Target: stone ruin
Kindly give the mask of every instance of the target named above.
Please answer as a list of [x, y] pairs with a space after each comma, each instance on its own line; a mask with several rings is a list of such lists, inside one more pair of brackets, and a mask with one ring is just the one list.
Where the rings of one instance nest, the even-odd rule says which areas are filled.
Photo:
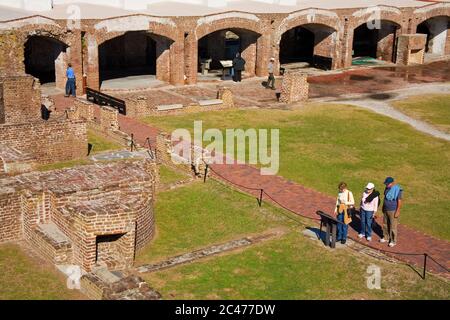
[[309, 90], [309, 85], [307, 81], [307, 74], [301, 72], [295, 71], [289, 71], [285, 73], [283, 78], [280, 97], [280, 102], [287, 103], [292, 103], [304, 101], [308, 100]]
[[55, 117], [45, 120], [42, 112], [47, 109], [42, 105], [49, 102], [41, 100], [40, 84], [38, 80], [28, 75], [16, 75], [8, 77], [0, 77], [0, 176], [15, 174], [32, 170], [38, 165], [81, 158], [87, 155], [88, 147], [86, 127], [86, 121], [78, 119], [68, 119], [64, 117]]
[[[158, 178], [156, 163], [149, 159], [132, 160], [110, 163], [101, 163], [45, 172], [34, 171], [38, 165], [86, 157], [88, 153], [87, 126], [120, 139], [124, 138], [118, 129], [118, 115], [116, 110], [108, 107], [97, 107], [77, 99], [74, 107], [59, 114], [52, 107], [52, 99], [41, 97], [39, 80], [27, 75], [15, 75], [0, 78], [0, 242], [23, 241], [69, 276], [74, 267], [80, 269], [80, 289], [91, 299], [159, 299], [160, 295], [148, 287], [142, 279], [127, 273], [133, 265], [136, 252], [142, 249], [152, 239], [155, 228], [153, 206], [155, 189]], [[43, 117], [43, 111], [53, 111], [50, 117]]]

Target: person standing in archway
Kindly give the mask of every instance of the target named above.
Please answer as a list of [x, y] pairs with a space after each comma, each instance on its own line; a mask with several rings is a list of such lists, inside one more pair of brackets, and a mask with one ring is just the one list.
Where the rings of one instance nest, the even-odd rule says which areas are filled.
[[246, 61], [241, 57], [240, 53], [236, 53], [236, 57], [233, 60], [234, 78], [232, 79], [236, 82], [241, 82], [242, 78], [242, 72], [245, 68], [245, 65]]
[[66, 84], [66, 92], [65, 97], [69, 97], [71, 95], [74, 97], [76, 97], [76, 92], [75, 83], [76, 85], [75, 73], [73, 69], [71, 64], [69, 63], [66, 71], [66, 75], [67, 79]]

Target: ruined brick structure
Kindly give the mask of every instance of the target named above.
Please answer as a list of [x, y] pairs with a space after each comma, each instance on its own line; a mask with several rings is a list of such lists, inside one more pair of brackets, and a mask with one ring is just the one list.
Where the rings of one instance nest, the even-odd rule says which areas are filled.
[[[25, 13], [15, 19], [4, 19], [0, 24], [0, 74], [6, 74], [26, 71], [26, 64], [30, 70], [39, 65], [33, 57], [27, 57], [24, 47], [31, 51], [41, 44], [47, 47], [55, 62], [48, 67], [56, 74], [52, 77], [58, 87], [63, 85], [63, 72], [69, 60], [74, 66], [77, 79], [77, 88], [81, 93], [83, 73], [87, 76], [87, 86], [99, 90], [101, 80], [109, 78], [108, 72], [126, 66], [130, 76], [140, 60], [144, 69], [160, 80], [176, 85], [196, 84], [199, 70], [199, 56], [206, 55], [217, 61], [236, 50], [240, 51], [247, 62], [245, 73], [249, 76], [266, 76], [268, 59], [273, 56], [278, 67], [280, 60], [306, 56], [306, 62], [332, 69], [350, 67], [354, 55], [367, 55], [379, 59], [395, 62], [398, 35], [421, 33], [427, 33], [427, 53], [442, 56], [450, 53], [450, 32], [448, 32], [450, 9], [449, 2], [425, 4], [417, 8], [415, 2], [396, 7], [396, 2], [381, 1], [385, 4], [375, 8], [357, 7], [333, 9], [318, 2], [317, 8], [307, 8], [299, 6], [273, 6], [273, 12], [267, 9], [258, 12], [258, 6], [246, 12], [231, 8], [217, 8], [204, 11], [212, 13], [196, 15], [196, 10], [188, 8], [182, 15], [171, 15], [169, 8], [166, 13], [152, 14], [152, 9], [112, 14], [103, 19], [87, 17], [78, 22], [52, 17], [51, 11], [43, 12], [41, 16], [29, 16]], [[226, 43], [222, 41], [228, 31], [238, 36], [239, 44], [234, 44], [232, 39]], [[299, 44], [294, 41], [298, 35], [302, 40]]]
[[13, 174], [32, 170], [37, 165], [69, 160], [86, 157], [88, 148], [86, 126], [86, 121], [75, 119], [66, 119], [66, 117], [52, 118], [47, 121], [42, 118], [40, 84], [32, 77], [27, 75], [0, 77], [0, 175]]
[[154, 232], [154, 222], [153, 207], [156, 170], [156, 165], [148, 160], [129, 162], [122, 162], [111, 164], [100, 164], [53, 171], [28, 173], [0, 180], [0, 242], [24, 239], [43, 255], [56, 264], [74, 264], [82, 266], [83, 270], [90, 271], [96, 265], [104, 265], [111, 270], [128, 268], [133, 264], [135, 252], [143, 247], [152, 239]]
[[397, 63], [401, 65], [422, 64], [424, 60], [424, 56], [426, 48], [426, 43], [427, 37], [423, 34], [412, 34], [408, 35], [403, 35], [399, 36], [398, 41], [397, 59]]

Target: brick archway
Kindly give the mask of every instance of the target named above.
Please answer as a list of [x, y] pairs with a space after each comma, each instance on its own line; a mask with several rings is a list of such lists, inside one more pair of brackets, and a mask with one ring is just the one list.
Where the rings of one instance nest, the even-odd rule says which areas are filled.
[[99, 47], [103, 44], [107, 42], [131, 32], [140, 32], [145, 33], [152, 37], [156, 42], [156, 49], [159, 53], [158, 56], [156, 78], [162, 81], [177, 85], [184, 83], [183, 76], [183, 45], [184, 43], [183, 34], [172, 19], [139, 14], [103, 20], [94, 25], [94, 31], [87, 33], [85, 39], [87, 50], [86, 49], [87, 73], [88, 76], [87, 81], [89, 87], [96, 89], [100, 89], [99, 64]]
[[309, 9], [301, 10], [290, 14], [280, 22], [274, 32], [272, 40], [272, 51], [271, 55], [275, 58], [276, 66], [276, 74], [279, 69], [280, 63], [279, 57], [285, 55], [281, 50], [281, 46], [288, 34], [296, 30], [308, 30], [314, 40], [311, 56], [323, 57], [328, 60], [329, 68], [334, 69], [340, 67], [340, 44], [343, 33], [343, 25], [337, 13], [331, 11], [311, 8]]
[[410, 27], [412, 33], [418, 32], [427, 34], [427, 44], [429, 53], [439, 55], [443, 55], [450, 54], [450, 3], [440, 3], [424, 6], [413, 11], [414, 19], [412, 19]]
[[199, 64], [198, 55], [199, 53], [198, 48], [199, 40], [210, 35], [225, 30], [233, 30], [240, 35], [243, 46], [242, 56], [247, 61], [246, 68], [246, 72], [251, 76], [264, 74], [264, 62], [268, 56], [268, 45], [270, 37], [269, 33], [265, 31], [267, 23], [256, 15], [242, 12], [230, 12], [228, 13], [218, 14], [206, 16], [198, 19], [195, 26], [194, 31], [186, 34], [185, 45], [185, 63], [186, 61], [185, 71], [186, 79], [188, 84], [194, 84], [197, 82], [198, 62]]

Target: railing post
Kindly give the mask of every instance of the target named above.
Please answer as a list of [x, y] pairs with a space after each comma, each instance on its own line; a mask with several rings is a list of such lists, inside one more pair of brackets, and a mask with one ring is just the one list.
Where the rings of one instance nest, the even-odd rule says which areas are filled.
[[131, 147], [130, 145], [131, 152], [133, 152], [134, 144], [134, 135], [135, 134], [131, 133]]
[[260, 189], [260, 195], [258, 201], [259, 207], [263, 206], [262, 205], [263, 194], [264, 190], [262, 189]]
[[425, 281], [426, 276], [426, 272], [427, 262], [428, 254], [426, 253], [424, 253], [424, 260], [423, 275], [422, 277]]
[[208, 175], [209, 164], [206, 164], [205, 168], [204, 177], [204, 181], [202, 182], [206, 183], [207, 173]]

